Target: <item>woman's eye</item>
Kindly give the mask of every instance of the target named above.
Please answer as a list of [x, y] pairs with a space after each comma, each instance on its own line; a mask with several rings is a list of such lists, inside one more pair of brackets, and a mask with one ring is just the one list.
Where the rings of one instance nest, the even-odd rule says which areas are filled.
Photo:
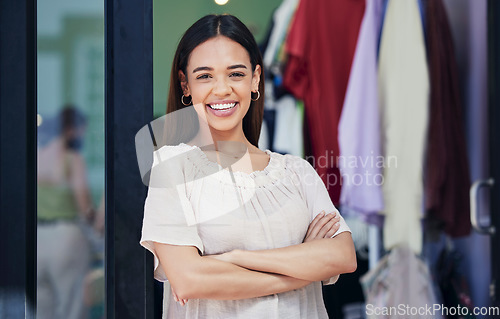
[[200, 75], [197, 77], [195, 78], [198, 79], [208, 79], [210, 76], [207, 74], [204, 74]]
[[230, 73], [230, 77], [243, 77], [246, 75], [240, 72], [236, 72], [231, 74]]

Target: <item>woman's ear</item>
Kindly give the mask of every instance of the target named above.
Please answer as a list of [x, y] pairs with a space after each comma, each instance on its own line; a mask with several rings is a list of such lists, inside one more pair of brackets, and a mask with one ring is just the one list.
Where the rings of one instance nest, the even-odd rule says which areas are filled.
[[257, 64], [253, 73], [252, 82], [252, 91], [256, 92], [259, 89], [260, 77], [262, 71], [261, 70], [261, 66]]
[[189, 96], [190, 94], [189, 86], [187, 80], [186, 76], [184, 74], [180, 69], [178, 75], [178, 76], [183, 93], [185, 96]]

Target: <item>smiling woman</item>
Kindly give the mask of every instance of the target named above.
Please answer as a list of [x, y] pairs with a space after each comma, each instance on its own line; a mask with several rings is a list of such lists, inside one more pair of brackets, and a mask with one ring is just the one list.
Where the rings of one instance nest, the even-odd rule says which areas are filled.
[[[167, 105], [167, 114], [180, 110], [192, 104], [204, 103], [221, 104], [227, 97], [221, 98], [228, 90], [234, 88], [238, 90], [232, 95], [241, 94], [239, 103], [245, 102], [246, 111], [238, 113], [243, 115], [242, 125], [244, 134], [252, 145], [257, 146], [263, 117], [263, 99], [250, 100], [251, 90], [257, 95], [264, 95], [264, 75], [261, 70], [262, 58], [256, 42], [251, 33], [242, 22], [230, 15], [223, 15], [215, 20], [209, 16], [201, 19], [190, 27], [181, 39], [175, 54], [171, 70], [170, 87]], [[171, 125], [170, 130], [166, 137], [169, 145], [189, 141], [193, 136], [189, 132], [199, 125], [195, 119], [185, 119], [185, 125]], [[203, 96], [214, 85], [214, 95], [209, 97], [210, 101], [206, 100], [207, 96]], [[194, 88], [194, 96], [189, 97]], [[211, 110], [218, 108], [214, 106]]]
[[251, 104], [251, 92], [257, 92], [259, 88], [261, 69], [260, 65], [251, 65], [248, 52], [238, 43], [225, 36], [220, 35], [201, 44], [192, 51], [186, 68], [187, 76], [180, 69], [179, 76], [184, 96], [192, 95], [192, 103], [196, 106], [200, 104], [201, 108], [195, 107], [198, 112], [202, 112], [206, 109], [207, 120], [213, 134], [220, 135], [239, 135], [239, 139], [244, 138], [242, 126], [244, 118], [248, 111]]
[[[155, 279], [169, 281], [172, 289], [165, 299], [168, 306], [163, 318], [327, 318], [320, 284], [335, 282], [339, 274], [354, 271], [356, 267], [354, 248], [348, 227], [332, 203], [325, 186], [311, 165], [299, 157], [260, 150], [257, 146], [262, 121], [264, 86], [261, 55], [250, 31], [233, 15], [211, 15], [202, 18], [187, 30], [180, 42], [173, 62], [167, 108], [166, 139], [169, 143], [155, 151], [148, 192], [145, 204], [141, 244], [155, 255]], [[173, 117], [175, 113], [190, 114], [186, 117]]]

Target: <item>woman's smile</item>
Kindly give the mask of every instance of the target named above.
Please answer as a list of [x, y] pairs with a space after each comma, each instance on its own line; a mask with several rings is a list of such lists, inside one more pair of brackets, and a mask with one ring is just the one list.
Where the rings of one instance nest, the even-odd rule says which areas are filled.
[[214, 101], [206, 104], [206, 107], [209, 112], [218, 117], [225, 117], [230, 116], [236, 111], [239, 104], [237, 101], [231, 100], [224, 100], [220, 101]]

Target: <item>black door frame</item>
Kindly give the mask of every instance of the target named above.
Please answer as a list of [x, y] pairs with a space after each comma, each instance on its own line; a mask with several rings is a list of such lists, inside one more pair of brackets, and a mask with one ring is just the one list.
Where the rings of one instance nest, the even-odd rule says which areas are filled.
[[36, 285], [36, 158], [37, 101], [36, 81], [36, 0], [2, 1], [0, 3], [0, 257], [0, 318], [35, 318]]
[[500, 42], [500, 5], [499, 1], [493, 0], [489, 0], [488, 5], [488, 70], [489, 126], [489, 169], [491, 176], [494, 180], [490, 195], [491, 201], [490, 210], [492, 223], [496, 230], [492, 237], [491, 245], [492, 273], [492, 282], [490, 292], [493, 305], [500, 306], [500, 216], [500, 148], [499, 144], [500, 138]]
[[105, 157], [106, 180], [105, 184], [106, 200], [106, 307], [107, 318], [155, 318], [154, 296], [153, 261], [152, 255], [139, 245], [142, 224], [144, 201], [148, 190], [142, 182], [137, 163], [135, 147], [135, 134], [145, 125], [153, 120], [153, 45], [152, 0], [133, 1], [117, 0], [105, 0], [105, 105]]

